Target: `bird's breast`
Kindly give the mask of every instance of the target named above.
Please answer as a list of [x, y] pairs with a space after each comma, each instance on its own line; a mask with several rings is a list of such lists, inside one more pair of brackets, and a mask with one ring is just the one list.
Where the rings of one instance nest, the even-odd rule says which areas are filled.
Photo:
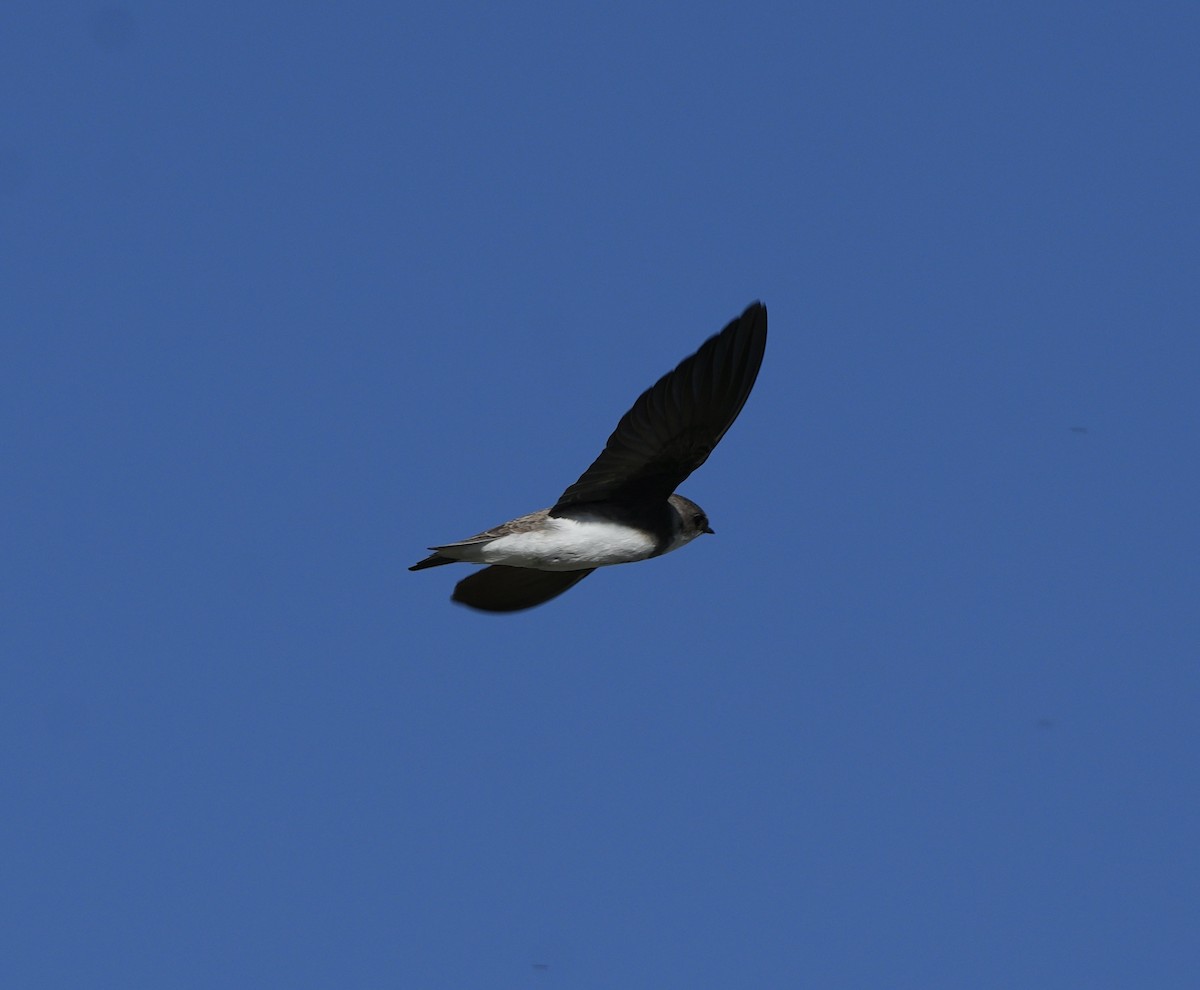
[[635, 527], [609, 520], [547, 517], [544, 525], [535, 530], [505, 536], [489, 542], [480, 552], [483, 562], [545, 570], [575, 570], [643, 560], [655, 553], [656, 544], [651, 534]]

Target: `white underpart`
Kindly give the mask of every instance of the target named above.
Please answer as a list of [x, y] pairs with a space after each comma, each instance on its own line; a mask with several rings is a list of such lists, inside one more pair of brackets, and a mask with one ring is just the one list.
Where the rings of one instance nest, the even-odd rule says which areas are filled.
[[470, 558], [489, 564], [504, 564], [543, 570], [575, 570], [642, 560], [652, 555], [655, 549], [654, 541], [641, 530], [609, 521], [593, 520], [580, 521], [572, 519], [548, 517], [538, 530], [501, 537], [473, 548], [479, 554]]

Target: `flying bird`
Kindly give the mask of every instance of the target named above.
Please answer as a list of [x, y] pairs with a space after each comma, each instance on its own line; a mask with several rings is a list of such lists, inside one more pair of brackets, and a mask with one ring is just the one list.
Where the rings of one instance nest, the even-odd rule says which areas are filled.
[[458, 582], [451, 600], [482, 611], [511, 612], [539, 605], [570, 589], [599, 567], [638, 561], [676, 550], [702, 534], [713, 534], [703, 509], [674, 490], [704, 462], [738, 416], [754, 384], [764, 355], [767, 333], [767, 310], [757, 301], [641, 395], [618, 424], [600, 455], [574, 484], [567, 488], [552, 507], [517, 518], [463, 540], [428, 548], [434, 552], [408, 569], [414, 571], [459, 562], [491, 565]]

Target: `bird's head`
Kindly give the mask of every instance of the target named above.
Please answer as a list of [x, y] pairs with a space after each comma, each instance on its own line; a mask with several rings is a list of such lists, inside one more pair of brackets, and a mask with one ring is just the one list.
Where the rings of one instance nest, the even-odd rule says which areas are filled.
[[689, 542], [701, 534], [713, 534], [714, 530], [710, 527], [707, 515], [701, 507], [681, 495], [674, 494], [668, 499], [678, 518], [678, 537], [679, 545]]

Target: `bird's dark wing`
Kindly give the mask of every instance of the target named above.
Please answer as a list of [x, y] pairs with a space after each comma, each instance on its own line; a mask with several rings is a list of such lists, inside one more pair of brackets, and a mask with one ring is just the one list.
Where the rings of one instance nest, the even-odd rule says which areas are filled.
[[492, 565], [465, 578], [456, 585], [452, 600], [479, 610], [497, 612], [517, 611], [539, 605], [565, 592], [595, 570], [546, 571], [500, 565]]
[[575, 483], [562, 494], [550, 515], [569, 505], [599, 501], [666, 500], [692, 472], [701, 466], [739, 414], [753, 386], [763, 358], [767, 333], [767, 310], [758, 301], [642, 394], [620, 421], [602, 453]]

